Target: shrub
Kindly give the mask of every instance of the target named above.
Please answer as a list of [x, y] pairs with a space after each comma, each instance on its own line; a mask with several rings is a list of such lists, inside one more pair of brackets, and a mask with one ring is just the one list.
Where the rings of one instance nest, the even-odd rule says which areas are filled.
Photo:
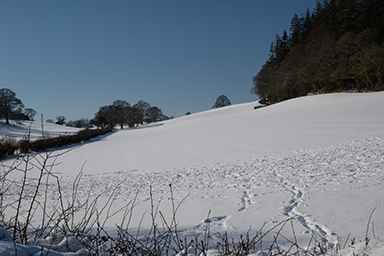
[[26, 154], [32, 152], [36, 152], [59, 147], [65, 146], [78, 143], [82, 143], [98, 136], [104, 135], [112, 131], [111, 129], [95, 129], [93, 130], [89, 129], [85, 129], [80, 131], [74, 135], [65, 135], [56, 137], [44, 136], [42, 138], [32, 141], [28, 139], [23, 139], [17, 142], [16, 138], [12, 137], [6, 136], [0, 141], [0, 159], [10, 156], [14, 155], [18, 149], [20, 154]]
[[18, 148], [17, 142], [16, 138], [9, 136], [4, 136], [0, 141], [0, 159], [1, 159], [5, 157], [14, 155], [15, 152]]
[[29, 143], [30, 145], [30, 140], [28, 139], [23, 139], [18, 142], [18, 146], [20, 154], [25, 154], [29, 152], [30, 147]]

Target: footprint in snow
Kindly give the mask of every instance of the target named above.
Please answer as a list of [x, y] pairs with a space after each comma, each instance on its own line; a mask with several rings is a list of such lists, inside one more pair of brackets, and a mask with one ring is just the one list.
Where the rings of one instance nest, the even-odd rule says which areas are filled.
[[244, 210], [248, 208], [248, 206], [252, 204], [252, 202], [250, 198], [252, 196], [248, 195], [250, 194], [249, 191], [243, 191], [243, 196], [241, 198], [241, 203], [242, 207], [238, 210], [239, 212]]

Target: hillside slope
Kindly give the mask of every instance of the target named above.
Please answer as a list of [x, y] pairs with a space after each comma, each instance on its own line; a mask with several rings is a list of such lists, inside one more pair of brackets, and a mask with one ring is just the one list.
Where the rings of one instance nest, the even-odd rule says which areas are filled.
[[[140, 225], [142, 234], [147, 232], [150, 225], [150, 187], [155, 202], [161, 202], [159, 210], [169, 219], [172, 215], [172, 204], [169, 187], [171, 183], [175, 202], [179, 203], [186, 197], [178, 211], [177, 220], [182, 236], [193, 239], [195, 235], [204, 235], [208, 211], [211, 232], [227, 232], [232, 238], [246, 233], [250, 227], [257, 231], [265, 222], [265, 230], [288, 217], [294, 217], [295, 235], [301, 245], [306, 246], [314, 233], [316, 241], [325, 241], [330, 247], [343, 243], [349, 238], [356, 237], [357, 241], [364, 240], [369, 215], [376, 206], [373, 218], [375, 237], [384, 237], [384, 207], [382, 197], [384, 186], [384, 92], [355, 94], [349, 93], [328, 94], [298, 98], [255, 110], [256, 103], [248, 103], [216, 109], [134, 129], [119, 130], [109, 135], [97, 138], [78, 147], [67, 147], [56, 152], [70, 151], [59, 157], [60, 164], [54, 167], [55, 173], [61, 173], [62, 194], [70, 196], [73, 189], [73, 178], [82, 170], [84, 174], [79, 185], [79, 196], [86, 197], [89, 190], [91, 197], [106, 193], [100, 197], [101, 202], [108, 202], [108, 191], [117, 190], [113, 209], [118, 209], [137, 196], [137, 203], [129, 226], [135, 231]], [[113, 234], [116, 223], [121, 222], [121, 214], [116, 214], [105, 225]], [[18, 193], [18, 188], [13, 186], [9, 193], [9, 201]], [[52, 191], [48, 205], [56, 203], [56, 191]], [[379, 253], [383, 251], [383, 243], [375, 241]], [[3, 166], [10, 165], [13, 159], [3, 160]], [[287, 236], [292, 236], [292, 231], [288, 229]]]
[[50, 136], [54, 137], [64, 135], [73, 134], [77, 133], [81, 129], [50, 123], [43, 123], [43, 126], [40, 122], [32, 121], [23, 121], [17, 122], [11, 121], [11, 125], [7, 125], [4, 119], [0, 119], [0, 136], [7, 136], [16, 138], [17, 140], [28, 137], [33, 140], [43, 137], [43, 132], [45, 136]]
[[93, 174], [108, 171], [124, 170], [155, 171], [168, 170], [176, 167], [189, 166], [196, 166], [218, 162], [225, 162], [274, 154], [287, 153], [297, 150], [314, 148], [323, 145], [336, 145], [340, 143], [384, 135], [384, 118], [382, 114], [384, 93], [375, 93], [353, 94], [347, 93], [310, 96], [291, 100], [263, 108], [254, 110], [255, 103], [248, 103], [216, 109], [134, 129], [119, 130], [111, 135], [89, 144], [85, 144], [74, 152], [63, 156], [63, 162], [71, 162], [70, 170], [77, 171], [86, 159], [88, 163], [84, 171]]

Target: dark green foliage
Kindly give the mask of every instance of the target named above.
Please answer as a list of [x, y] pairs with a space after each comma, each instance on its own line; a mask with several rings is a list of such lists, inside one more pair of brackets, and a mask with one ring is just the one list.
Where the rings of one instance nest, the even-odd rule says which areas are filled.
[[301, 37], [302, 25], [301, 21], [296, 13], [295, 13], [293, 17], [292, 17], [290, 29], [290, 46], [293, 47], [297, 44], [301, 42]]
[[309, 36], [313, 29], [313, 24], [311, 14], [308, 8], [305, 15], [303, 18], [302, 27], [301, 36], [302, 42]]
[[224, 95], [220, 95], [216, 100], [215, 104], [211, 107], [214, 108], [218, 108], [227, 106], [231, 105], [231, 101]]
[[313, 13], [312, 14], [312, 23], [314, 28], [321, 24], [327, 24], [329, 18], [327, 10], [328, 8], [327, 9], [328, 2], [325, 0], [317, 0], [316, 2], [316, 6]]
[[[311, 92], [329, 92], [337, 90], [378, 90], [383, 88], [384, 70], [383, 58], [384, 46], [384, 1], [370, 0], [318, 0], [313, 14], [308, 11], [299, 17], [296, 13], [292, 18], [289, 36], [286, 40], [285, 33], [281, 38], [277, 35], [271, 45], [270, 57], [262, 68], [253, 79], [254, 86], [250, 92], [257, 94], [264, 103], [273, 103], [307, 94]], [[289, 42], [289, 48], [286, 47], [286, 42]]]
[[277, 64], [280, 65], [280, 64], [285, 58], [288, 53], [289, 53], [290, 49], [290, 44], [288, 36], [286, 31], [284, 29], [283, 35], [281, 38], [278, 34], [275, 36], [275, 40], [276, 41], [272, 42], [270, 50], [270, 59], [276, 60]]

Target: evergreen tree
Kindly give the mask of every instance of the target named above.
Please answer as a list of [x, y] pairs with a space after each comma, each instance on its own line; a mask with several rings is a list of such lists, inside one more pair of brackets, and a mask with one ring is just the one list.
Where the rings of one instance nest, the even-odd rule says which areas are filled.
[[315, 9], [312, 15], [308, 9], [304, 15], [299, 16], [295, 13], [292, 18], [289, 39], [284, 30], [282, 38], [277, 34], [270, 48], [270, 57], [253, 79], [254, 86], [250, 89], [252, 93], [258, 94], [263, 103], [273, 103], [301, 95], [305, 95], [309, 92], [328, 92], [339, 89], [379, 89], [384, 87], [384, 43], [384, 0], [317, 0]]
[[216, 100], [215, 104], [211, 107], [214, 108], [218, 108], [227, 106], [231, 105], [231, 101], [224, 95], [220, 95]]
[[291, 48], [295, 46], [297, 44], [301, 42], [301, 35], [302, 27], [301, 20], [296, 13], [295, 13], [293, 17], [292, 17], [290, 29], [290, 46]]
[[342, 35], [350, 31], [357, 31], [358, 22], [358, 18], [360, 11], [359, 5], [359, 1], [353, 0], [343, 0], [338, 4], [340, 5], [339, 9], [343, 12], [339, 15], [340, 20], [339, 23], [339, 35]]
[[363, 30], [367, 28], [371, 28], [373, 31], [375, 35], [377, 42], [380, 43], [384, 41], [384, 1], [382, 0], [364, 0], [366, 1], [362, 1], [361, 8], [361, 14], [359, 18], [359, 24], [361, 24], [361, 29], [359, 30]]
[[279, 48], [281, 43], [281, 39], [279, 35], [277, 34], [276, 33], [275, 40], [271, 43], [270, 50], [270, 55], [269, 53], [270, 59], [276, 59], [276, 60], [280, 58], [278, 56], [279, 52]]
[[304, 15], [302, 26], [301, 41], [303, 41], [309, 36], [313, 29], [312, 18], [311, 14], [308, 8], [305, 15], [305, 17]]
[[280, 61], [283, 61], [289, 52], [290, 50], [290, 44], [288, 35], [285, 29], [283, 32], [283, 36], [281, 38], [281, 43], [280, 48], [281, 58], [282, 60]]
[[316, 6], [314, 11], [312, 14], [312, 22], [313, 28], [314, 28], [320, 25], [320, 24], [327, 23], [327, 18], [328, 20], [326, 9], [327, 1], [325, 0], [317, 0], [316, 2]]
[[329, 30], [335, 33], [340, 36], [341, 35], [339, 27], [341, 17], [340, 16], [342, 12], [341, 8], [340, 10], [340, 5], [338, 0], [330, 0], [327, 6], [327, 11], [329, 15], [329, 20], [327, 25], [328, 25]]
[[283, 36], [281, 37], [277, 34], [276, 33], [275, 40], [275, 41], [271, 43], [270, 52], [270, 54], [269, 55], [271, 60], [273, 60], [277, 61], [278, 66], [285, 58], [288, 53], [289, 53], [290, 49], [289, 39], [286, 31], [284, 29], [283, 34]]

